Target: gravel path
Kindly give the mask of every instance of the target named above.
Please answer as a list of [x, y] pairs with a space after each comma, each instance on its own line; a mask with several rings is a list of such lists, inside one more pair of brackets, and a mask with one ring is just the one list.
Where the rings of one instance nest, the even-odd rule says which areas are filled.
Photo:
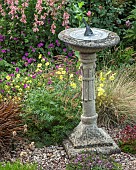
[[[35, 148], [33, 141], [31, 144], [27, 145], [23, 143], [19, 145], [18, 146], [15, 151], [12, 151], [12, 154], [10, 154], [6, 153], [6, 156], [2, 158], [3, 157], [0, 157], [0, 161], [9, 160], [13, 162], [17, 159], [19, 159], [23, 162], [37, 162], [39, 167], [43, 167], [42, 168], [42, 170], [65, 170], [66, 168], [66, 164], [67, 164], [69, 160], [67, 155], [63, 147], [61, 146], [54, 146], [39, 148]], [[115, 154], [111, 155], [115, 160], [117, 162], [121, 163], [123, 167], [123, 170], [136, 170], [136, 155], [133, 155], [121, 152], [120, 154]], [[117, 130], [116, 129], [113, 131], [114, 130], [110, 131], [109, 129], [109, 134], [115, 139], [116, 134], [115, 136]], [[41, 168], [38, 168], [38, 169], [39, 170]]]

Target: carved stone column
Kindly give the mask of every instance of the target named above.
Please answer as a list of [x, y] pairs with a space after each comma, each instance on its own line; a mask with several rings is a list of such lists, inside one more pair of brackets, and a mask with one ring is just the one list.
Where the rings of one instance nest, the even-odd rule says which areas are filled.
[[80, 59], [82, 66], [81, 65], [82, 73], [82, 103], [83, 113], [81, 117], [81, 122], [84, 124], [88, 124], [93, 126], [97, 126], [97, 118], [98, 116], [96, 112], [95, 103], [95, 98], [96, 100], [95, 93], [95, 71], [96, 63], [95, 65], [96, 59], [96, 54], [94, 53], [90, 54], [86, 54], [80, 53]]

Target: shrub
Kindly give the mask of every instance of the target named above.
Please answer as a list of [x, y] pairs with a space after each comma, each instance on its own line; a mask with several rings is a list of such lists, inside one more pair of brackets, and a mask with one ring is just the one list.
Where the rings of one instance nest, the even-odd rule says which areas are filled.
[[110, 169], [118, 170], [122, 170], [121, 165], [116, 163], [113, 159], [108, 157], [108, 159], [106, 156], [102, 155], [98, 154], [100, 155], [98, 155], [94, 153], [88, 152], [86, 153], [78, 154], [76, 157], [71, 160], [69, 164], [67, 164], [66, 169], [67, 170], [91, 170], [89, 169], [96, 170], [112, 170]]
[[125, 48], [125, 46], [121, 43], [119, 47], [115, 47], [114, 50], [114, 51], [110, 49], [108, 49], [98, 53], [97, 62], [97, 70], [101, 70], [105, 67], [110, 68], [113, 70], [115, 70], [122, 69], [127, 67], [131, 67], [131, 65], [135, 64], [135, 51], [133, 47], [134, 46], [132, 46]]
[[67, 0], [63, 0], [57, 1], [59, 0], [49, 1], [49, 0], [45, 2], [37, 0], [31, 1], [28, 0], [24, 2], [20, 0], [18, 1], [4, 1], [4, 3], [0, 3], [0, 21], [1, 29], [0, 40], [1, 44], [0, 47], [1, 57], [10, 63], [13, 62], [17, 62], [23, 59], [24, 64], [29, 63], [29, 64], [34, 62], [38, 53], [42, 53], [45, 56], [50, 58], [54, 55], [59, 54], [64, 52], [62, 50], [64, 45], [61, 46], [60, 42], [57, 37], [59, 32], [64, 29], [68, 28], [69, 20], [69, 15], [66, 8], [65, 8], [67, 4]]
[[[117, 32], [120, 36], [122, 39], [122, 34], [123, 36], [126, 28], [125, 22], [129, 12], [133, 9], [134, 0], [129, 1], [125, 0], [115, 0], [117, 1], [109, 0], [100, 1], [98, 0], [93, 0], [89, 1], [88, 2], [88, 9], [91, 10], [94, 15], [93, 14], [92, 23], [93, 27], [103, 28], [106, 29]], [[89, 3], [90, 2], [90, 5]]]
[[22, 131], [23, 131], [23, 128], [21, 119], [19, 115], [21, 113], [21, 109], [19, 105], [19, 103], [17, 103], [13, 100], [8, 100], [10, 101], [2, 102], [1, 101], [0, 108], [0, 149], [5, 148], [5, 147], [9, 148], [9, 146], [13, 146], [15, 144], [13, 143], [16, 139], [17, 140], [21, 139], [18, 134]]
[[128, 28], [128, 30], [126, 32], [126, 36], [124, 37], [127, 42], [128, 44], [128, 42], [132, 45], [133, 45], [136, 50], [136, 43], [135, 45], [136, 37], [136, 7], [135, 5], [135, 9], [133, 9], [130, 13], [130, 15], [126, 18], [129, 20], [126, 21], [126, 25]]
[[48, 73], [43, 73], [34, 80], [32, 89], [28, 92], [25, 93], [24, 106], [25, 114], [23, 114], [23, 118], [24, 118], [26, 124], [28, 124], [28, 136], [33, 140], [40, 143], [41, 142], [46, 144], [47, 145], [57, 143], [55, 142], [60, 143], [69, 131], [73, 129], [77, 124], [79, 122], [81, 106], [79, 105], [78, 105], [80, 100], [78, 100], [76, 94], [78, 94], [78, 88], [76, 88], [76, 83], [72, 81], [74, 80], [72, 76], [70, 76], [62, 67], [55, 70], [53, 70]]
[[120, 147], [123, 152], [129, 153], [136, 154], [136, 125], [132, 126], [129, 125], [125, 126], [125, 128], [121, 130], [117, 136], [118, 142]]
[[18, 161], [17, 161], [13, 163], [8, 162], [4, 163], [0, 163], [0, 169], [3, 170], [37, 170], [37, 165], [36, 164], [32, 164], [28, 163], [23, 164]]

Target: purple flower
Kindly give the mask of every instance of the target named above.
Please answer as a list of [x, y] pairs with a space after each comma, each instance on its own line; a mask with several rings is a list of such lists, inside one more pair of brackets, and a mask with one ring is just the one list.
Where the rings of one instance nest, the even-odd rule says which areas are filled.
[[6, 37], [0, 34], [0, 42], [4, 41], [5, 38]]
[[26, 58], [29, 54], [27, 51], [25, 54]]
[[72, 57], [73, 53], [71, 51], [70, 53], [69, 51], [68, 56]]
[[4, 93], [5, 92], [4, 89], [1, 89], [1, 93]]
[[18, 73], [19, 72], [19, 68], [18, 67], [14, 70]]
[[2, 53], [6, 53], [6, 50], [2, 49], [4, 50], [1, 50]]
[[59, 40], [56, 40], [56, 43], [59, 43]]
[[32, 50], [32, 52], [35, 52], [36, 51], [33, 47]]
[[37, 45], [39, 48], [40, 48], [45, 45], [44, 44], [44, 42], [43, 44], [42, 42]]
[[31, 58], [29, 59], [28, 60], [28, 64], [32, 63], [33, 59]]
[[0, 62], [2, 59], [3, 58], [0, 58]]
[[24, 56], [23, 55], [22, 60], [26, 60], [26, 57]]
[[127, 27], [130, 27], [131, 24], [129, 20], [127, 20], [125, 24], [126, 24]]
[[52, 84], [52, 81], [53, 80], [49, 79], [47, 84], [49, 85]]
[[6, 82], [7, 85], [10, 86], [10, 82]]
[[67, 48], [64, 48], [63, 51], [66, 52], [67, 50]]
[[36, 74], [35, 74], [31, 76], [33, 77], [31, 78], [35, 79], [36, 78]]
[[15, 62], [11, 62], [11, 64], [16, 65], [16, 63]]
[[52, 54], [50, 53], [52, 52], [48, 52], [48, 55]]
[[28, 86], [28, 84], [24, 84], [24, 88], [27, 88]]
[[54, 48], [54, 44], [52, 43], [50, 44], [49, 44], [48, 48]]
[[9, 74], [9, 76], [14, 77], [14, 74]]
[[15, 41], [19, 39], [15, 37], [13, 38]]

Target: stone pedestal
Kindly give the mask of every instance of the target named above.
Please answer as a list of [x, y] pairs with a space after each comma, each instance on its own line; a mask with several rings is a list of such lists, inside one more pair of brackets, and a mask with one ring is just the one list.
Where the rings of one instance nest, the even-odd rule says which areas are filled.
[[[110, 136], [102, 129], [97, 127], [97, 120], [98, 114], [96, 113], [95, 102], [96, 97], [95, 96], [95, 82], [96, 52], [103, 50], [105, 48], [116, 45], [119, 41], [119, 36], [118, 38], [117, 34], [107, 30], [95, 29], [94, 30], [96, 34], [92, 39], [87, 38], [83, 36], [84, 29], [80, 28], [73, 28], [62, 31], [59, 35], [59, 38], [63, 41], [67, 43], [75, 50], [79, 51], [80, 53], [80, 57], [82, 73], [82, 106], [83, 112], [81, 116], [81, 120], [79, 124], [73, 131], [69, 136], [63, 143], [66, 150], [69, 156], [70, 157], [71, 157], [83, 151], [94, 151], [99, 153], [108, 154], [120, 152], [120, 150], [116, 144]], [[97, 36], [97, 31], [99, 32], [101, 37]]]
[[65, 140], [63, 143], [67, 152], [70, 157], [84, 150], [100, 152], [106, 154], [114, 153], [120, 151], [117, 145], [116, 144], [108, 134], [102, 129], [97, 127], [97, 120], [98, 114], [96, 113], [95, 104], [95, 98], [96, 100], [95, 93], [95, 70], [96, 54], [94, 53], [87, 54], [85, 53], [80, 53], [80, 57], [82, 73], [82, 103], [83, 113], [81, 116], [81, 121], [68, 138], [68, 140]]

